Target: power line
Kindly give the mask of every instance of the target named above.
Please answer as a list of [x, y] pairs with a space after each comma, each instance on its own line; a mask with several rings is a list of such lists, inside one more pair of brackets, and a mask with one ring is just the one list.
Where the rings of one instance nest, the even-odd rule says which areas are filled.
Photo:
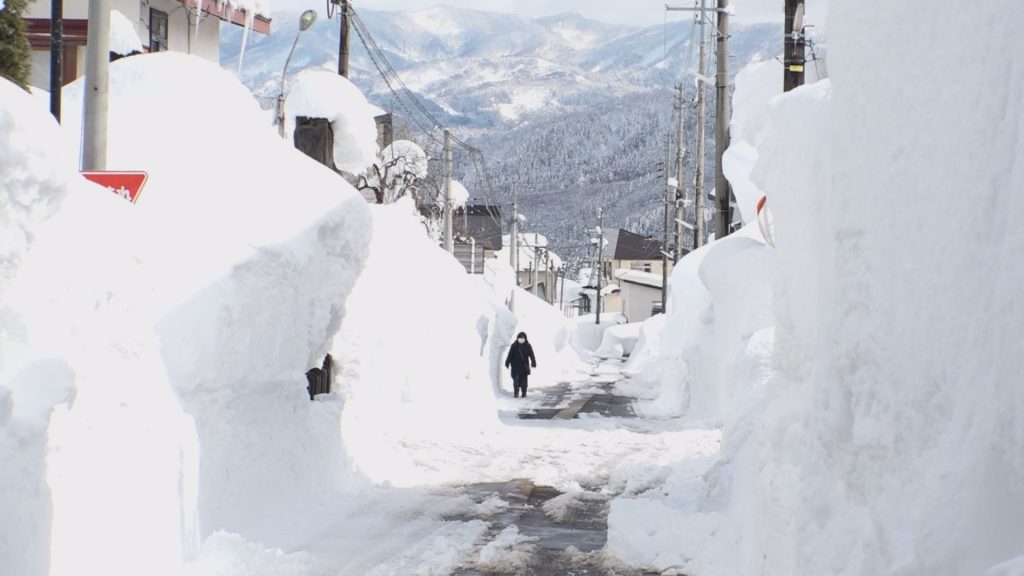
[[[420, 131], [435, 145], [443, 147], [443, 142], [435, 135], [438, 130], [444, 130], [444, 124], [431, 113], [415, 94], [404, 82], [390, 63], [382, 50], [372, 37], [357, 12], [349, 5], [348, 12], [357, 34], [371, 61], [395, 99]], [[452, 135], [450, 140], [468, 153], [470, 162], [488, 202], [493, 205], [500, 205], [483, 153], [466, 142]], [[491, 211], [487, 211], [494, 223], [501, 227], [501, 222], [496, 219]]]

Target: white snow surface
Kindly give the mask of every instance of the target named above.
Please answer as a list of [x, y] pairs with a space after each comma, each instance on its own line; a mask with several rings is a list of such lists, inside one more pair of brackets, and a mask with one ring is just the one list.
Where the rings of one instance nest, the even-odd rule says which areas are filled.
[[124, 56], [143, 52], [143, 46], [134, 26], [130, 20], [121, 12], [117, 10], [110, 10], [110, 52]]
[[469, 199], [470, 194], [465, 186], [460, 182], [453, 179], [451, 182], [451, 188], [450, 195], [453, 209], [457, 209], [463, 207]]
[[[323, 358], [365, 254], [369, 223], [365, 204], [351, 188], [279, 139], [246, 89], [219, 67], [187, 54], [159, 53], [112, 62], [108, 164], [111, 169], [146, 169], [150, 180], [135, 206], [76, 175], [77, 158], [65, 152], [80, 130], [79, 106], [66, 106], [62, 135], [45, 110], [4, 83], [1, 178], [5, 195], [2, 229], [4, 239], [0, 382], [0, 452], [4, 461], [20, 463], [0, 469], [0, 542], [5, 572], [22, 575], [107, 574], [176, 573], [200, 553], [203, 539], [224, 529], [253, 540], [297, 526], [337, 494], [349, 472], [338, 430], [340, 399], [310, 403], [303, 372]], [[197, 84], [217, 94], [224, 107], [183, 107]], [[64, 102], [81, 102], [81, 81], [66, 87]], [[47, 407], [75, 395], [73, 404], [59, 405], [51, 418]], [[210, 157], [197, 156], [193, 138], [199, 138]]]
[[334, 135], [334, 162], [338, 169], [358, 175], [378, 161], [377, 130], [374, 118], [380, 110], [369, 103], [360, 91], [350, 80], [326, 69], [304, 69], [291, 80], [285, 103], [285, 111], [290, 134], [294, 135], [296, 117], [325, 118], [331, 122]]
[[619, 358], [632, 353], [640, 337], [641, 331], [641, 323], [632, 323], [612, 326], [603, 331], [601, 343], [594, 353], [598, 357]]
[[[719, 464], [700, 480], [674, 474], [644, 498], [614, 500], [609, 521], [609, 553], [628, 562], [700, 576], [746, 574], [1021, 574], [1024, 537], [1024, 393], [1018, 379], [1024, 364], [1018, 349], [1024, 334], [1018, 302], [1023, 272], [1024, 233], [1017, 224], [1024, 215], [1024, 151], [1016, 140], [1024, 128], [1024, 64], [1015, 55], [1023, 50], [1024, 5], [1006, 0], [978, 6], [973, 18], [985, 31], [984, 39], [960, 37], [952, 3], [914, 0], [896, 5], [876, 1], [832, 4], [829, 22], [830, 79], [772, 98], [779, 77], [756, 70], [737, 80], [737, 99], [744, 81], [773, 83], [750, 89], [772, 99], [736, 105], [736, 115], [757, 137], [733, 143], [751, 164], [748, 184], [767, 195], [775, 217], [776, 248], [766, 247], [752, 227], [685, 257], [672, 277], [672, 299], [661, 337], [658, 366], [648, 358], [638, 373], [652, 378], [653, 403], [692, 418], [720, 418], [724, 433]], [[890, 52], [883, 39], [901, 36], [901, 57], [893, 66], [877, 66]], [[950, 214], [956, 214], [957, 234], [949, 233]]]

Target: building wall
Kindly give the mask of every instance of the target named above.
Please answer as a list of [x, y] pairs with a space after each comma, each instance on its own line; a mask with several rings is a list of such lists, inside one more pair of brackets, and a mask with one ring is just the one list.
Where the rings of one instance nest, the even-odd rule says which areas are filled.
[[[612, 272], [619, 269], [634, 269], [648, 272], [656, 274], [661, 274], [663, 266], [661, 259], [651, 260], [617, 260], [611, 260], [611, 266]], [[673, 264], [669, 261], [669, 273], [671, 273]]]
[[[207, 15], [199, 22], [198, 31], [189, 25], [188, 11], [180, 2], [173, 0], [110, 0], [111, 9], [119, 11], [135, 24], [136, 31], [145, 49], [149, 44], [149, 23], [150, 7], [168, 13], [168, 50], [194, 54], [208, 60], [219, 63], [220, 26], [221, 22], [218, 18]], [[32, 57], [31, 85], [46, 90], [49, 86], [49, 50], [34, 50]], [[88, 0], [64, 0], [64, 19], [88, 19]], [[27, 18], [50, 19], [50, 2], [38, 0], [29, 5]], [[78, 47], [76, 77], [84, 75], [85, 47]], [[65, 78], [65, 83], [70, 82], [74, 78]]]
[[640, 322], [651, 317], [651, 310], [654, 302], [661, 302], [661, 290], [656, 288], [625, 282], [621, 282], [621, 294], [622, 312], [630, 322]]

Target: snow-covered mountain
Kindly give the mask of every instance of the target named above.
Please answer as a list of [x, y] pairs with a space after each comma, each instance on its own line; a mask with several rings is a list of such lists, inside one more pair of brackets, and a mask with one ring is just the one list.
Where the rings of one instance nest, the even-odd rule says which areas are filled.
[[[493, 183], [504, 203], [516, 189], [530, 228], [546, 233], [568, 254], [586, 243], [582, 233], [598, 204], [604, 205], [609, 225], [622, 225], [641, 232], [656, 230], [662, 189], [655, 166], [665, 158], [665, 135], [672, 131], [672, 87], [682, 80], [685, 67], [696, 68], [697, 50], [690, 43], [696, 27], [688, 20], [642, 28], [604, 23], [569, 13], [536, 19], [501, 13], [440, 6], [412, 12], [359, 11], [360, 18], [405, 84], [418, 95], [437, 118], [486, 153]], [[271, 36], [249, 36], [239, 76], [269, 108], [280, 87], [280, 72], [297, 30], [297, 12], [275, 12]], [[430, 151], [430, 140], [404, 118], [406, 114], [378, 74], [355, 32], [351, 42], [351, 77], [378, 106], [395, 111], [398, 135], [421, 142]], [[339, 21], [323, 18], [301, 37], [291, 64], [293, 71], [309, 66], [337, 69]], [[781, 51], [780, 26], [762, 25], [733, 28], [733, 71], [753, 59], [771, 58]], [[237, 27], [224, 30], [221, 49], [223, 66], [237, 71], [243, 35]], [[474, 196], [485, 201], [481, 179], [456, 157], [456, 168]]]

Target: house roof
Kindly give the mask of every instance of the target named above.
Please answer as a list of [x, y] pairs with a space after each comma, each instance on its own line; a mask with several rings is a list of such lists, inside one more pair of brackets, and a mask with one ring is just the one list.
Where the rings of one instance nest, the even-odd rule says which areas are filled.
[[647, 237], [622, 229], [606, 232], [606, 239], [608, 243], [607, 254], [614, 260], [658, 260], [662, 258], [661, 249], [661, 243], [655, 239]]
[[621, 269], [616, 272], [615, 276], [621, 282], [646, 286], [661, 289], [662, 287], [662, 278], [660, 275], [636, 270]]
[[501, 210], [499, 206], [483, 205], [468, 205], [457, 210], [454, 220], [456, 232], [475, 239], [479, 243], [483, 244], [488, 250], [502, 250]]
[[[201, 2], [202, 12], [215, 16], [221, 20], [244, 27], [246, 24], [246, 10], [232, 8], [227, 2], [216, 0], [177, 0], [182, 4], [188, 7], [195, 7]], [[270, 35], [271, 18], [257, 13], [253, 16], [252, 29], [265, 35]]]

